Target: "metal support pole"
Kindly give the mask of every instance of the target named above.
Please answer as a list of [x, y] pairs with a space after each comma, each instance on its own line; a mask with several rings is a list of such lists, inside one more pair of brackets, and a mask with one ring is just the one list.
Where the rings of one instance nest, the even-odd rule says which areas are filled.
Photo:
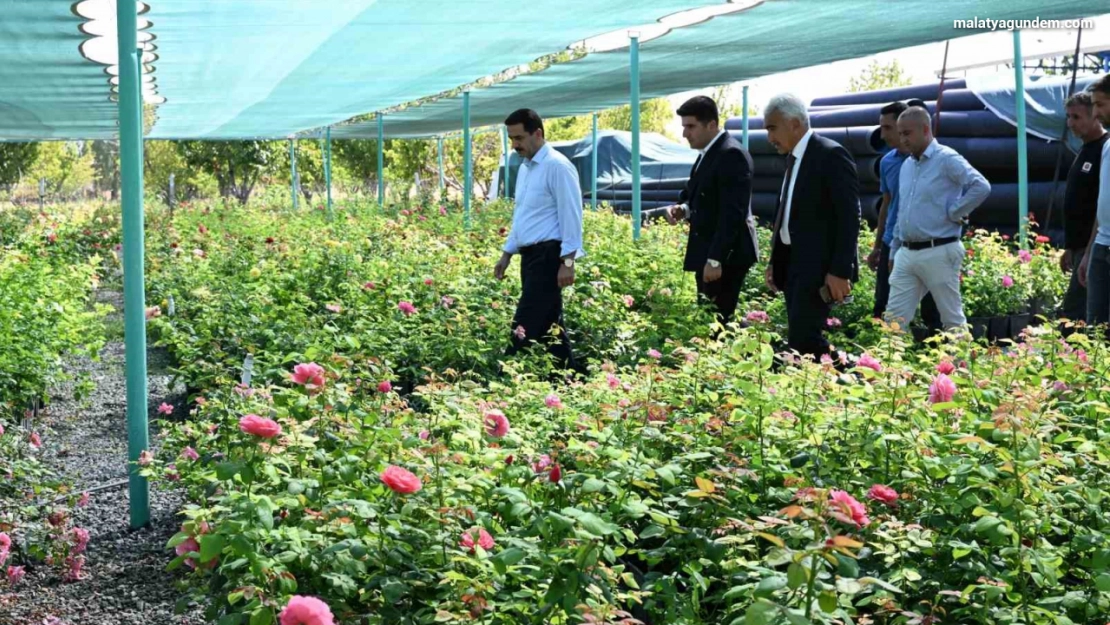
[[1022, 249], [1027, 249], [1028, 193], [1028, 171], [1025, 96], [1020, 31], [1015, 29], [1013, 35], [1013, 45], [1016, 101], [1018, 168], [1018, 208], [1019, 230], [1019, 244]]
[[641, 182], [640, 127], [639, 40], [638, 33], [631, 33], [630, 58], [631, 82], [630, 94], [631, 106], [632, 162], [631, 166], [633, 179], [632, 198], [632, 218], [633, 240], [640, 239], [642, 195]]
[[145, 306], [144, 279], [144, 231], [142, 157], [143, 126], [140, 73], [141, 51], [137, 47], [137, 6], [128, 2], [117, 2], [118, 69], [120, 78], [118, 104], [119, 109], [122, 217], [125, 344], [130, 521], [132, 528], [145, 527], [149, 522], [149, 486], [146, 478], [139, 475], [137, 462], [149, 446]]
[[380, 206], [384, 207], [385, 192], [384, 171], [384, 117], [380, 112], [377, 116], [377, 165], [378, 187], [378, 202]]
[[175, 183], [175, 173], [171, 173], [169, 177], [168, 188], [167, 202], [172, 214], [176, 202]]
[[745, 150], [747, 150], [749, 146], [749, 88], [746, 84], [742, 89], [742, 104], [743, 108], [742, 115], [742, 143]]
[[471, 131], [470, 126], [470, 92], [468, 90], [463, 92], [463, 100], [464, 172], [463, 198], [464, 204], [464, 228], [469, 229], [470, 223], [470, 215], [471, 193], [473, 184], [472, 179]]
[[591, 206], [593, 210], [597, 210], [598, 206], [597, 178], [598, 176], [598, 115], [596, 112], [592, 114], [592, 138], [591, 161]]
[[507, 127], [502, 124], [501, 131], [502, 154], [504, 169], [502, 179], [503, 189], [504, 191], [503, 196], [507, 201], [509, 198], [509, 180], [508, 176], [509, 168], [509, 155], [508, 148]]
[[45, 178], [40, 178], [39, 185], [40, 213], [43, 212], [44, 208], [45, 188], [46, 180]]
[[329, 222], [333, 216], [332, 193], [331, 141], [330, 125], [326, 130], [325, 137], [325, 176], [327, 199], [327, 215]]
[[297, 209], [299, 204], [298, 195], [296, 154], [295, 145], [295, 139], [289, 139], [289, 148], [291, 167], [291, 196], [293, 209]]
[[442, 136], [438, 136], [437, 139], [437, 154], [438, 166], [439, 188], [441, 193], [445, 187], [444, 156], [444, 140]]

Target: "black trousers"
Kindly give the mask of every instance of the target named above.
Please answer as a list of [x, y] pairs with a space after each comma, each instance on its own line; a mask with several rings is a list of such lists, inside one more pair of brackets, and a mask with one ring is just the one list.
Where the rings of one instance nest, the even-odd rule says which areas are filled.
[[820, 297], [820, 289], [825, 283], [824, 274], [816, 267], [796, 267], [792, 264], [788, 270], [784, 294], [787, 308], [788, 322], [787, 342], [789, 348], [803, 355], [809, 354], [819, 359], [821, 355], [829, 354], [829, 344], [824, 335], [830, 310], [830, 306]]
[[1073, 266], [1069, 285], [1058, 313], [1060, 317], [1075, 321], [1085, 321], [1087, 309], [1087, 289], [1080, 284], [1078, 270], [1085, 248], [1072, 251]]
[[738, 298], [751, 265], [721, 265], [721, 277], [713, 282], [705, 282], [703, 278], [703, 269], [699, 269], [694, 272], [699, 299], [705, 298], [715, 306], [719, 323], [726, 324], [733, 318], [738, 302]]
[[[888, 302], [890, 290], [889, 280], [890, 274], [890, 262], [891, 250], [890, 246], [884, 243], [882, 247], [877, 275], [875, 301], [873, 312], [873, 317], [882, 318]], [[923, 323], [931, 330], [938, 331], [943, 328], [939, 311], [931, 293], [927, 293], [920, 303], [920, 313]]]
[[[560, 263], [561, 241], [547, 241], [520, 249], [522, 292], [512, 322], [511, 344], [506, 352], [507, 357], [514, 355], [524, 348], [538, 341], [543, 341], [549, 353], [553, 355], [561, 368], [578, 370], [572, 351], [571, 343], [564, 329], [562, 294], [557, 282]], [[550, 335], [554, 325], [558, 328], [557, 336]]]

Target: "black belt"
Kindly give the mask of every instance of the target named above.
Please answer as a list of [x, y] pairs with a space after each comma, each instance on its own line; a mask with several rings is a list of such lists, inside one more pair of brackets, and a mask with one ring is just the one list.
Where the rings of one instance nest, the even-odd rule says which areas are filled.
[[902, 246], [912, 250], [919, 250], [937, 247], [959, 241], [959, 236], [953, 236], [951, 237], [947, 237], [918, 242], [905, 241]]
[[529, 253], [556, 246], [561, 246], [561, 240], [548, 240], [520, 247], [519, 250], [520, 253]]

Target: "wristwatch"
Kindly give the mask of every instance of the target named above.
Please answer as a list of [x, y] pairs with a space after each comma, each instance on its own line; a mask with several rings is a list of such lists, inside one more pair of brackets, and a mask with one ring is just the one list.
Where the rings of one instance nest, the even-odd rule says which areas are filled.
[[715, 260], [710, 259], [707, 261], [710, 267], [715, 268], [719, 268], [720, 266], [720, 262]]
[[562, 260], [565, 267], [572, 268], [574, 267], [574, 262], [575, 262], [573, 258], [566, 258]]

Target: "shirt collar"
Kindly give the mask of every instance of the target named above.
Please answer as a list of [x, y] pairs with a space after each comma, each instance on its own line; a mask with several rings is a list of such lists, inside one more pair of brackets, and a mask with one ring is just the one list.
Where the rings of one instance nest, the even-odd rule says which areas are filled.
[[926, 149], [925, 149], [920, 158], [915, 158], [915, 160], [929, 159], [934, 155], [938, 148], [938, 141], [934, 138]]
[[813, 130], [809, 128], [793, 149], [791, 153], [794, 156], [795, 160], [800, 160], [808, 146], [809, 141], [813, 135]]
[[527, 163], [531, 166], [542, 164], [549, 154], [551, 149], [550, 144], [545, 142], [545, 143], [536, 153], [531, 159], [528, 159]]
[[716, 136], [707, 144], [705, 148], [698, 151], [703, 156], [707, 153], [712, 146], [719, 141], [722, 136], [726, 134], [726, 130], [720, 130]]

